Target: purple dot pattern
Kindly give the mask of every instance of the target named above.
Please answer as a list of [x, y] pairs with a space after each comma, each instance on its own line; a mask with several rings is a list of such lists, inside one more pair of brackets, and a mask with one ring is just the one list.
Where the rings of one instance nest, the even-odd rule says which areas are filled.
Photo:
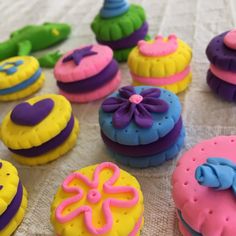
[[227, 71], [234, 72], [236, 72], [236, 50], [233, 50], [227, 47], [224, 43], [224, 39], [225, 35], [230, 31], [227, 31], [217, 36], [211, 40], [206, 50], [206, 54], [209, 61], [214, 65], [220, 69]]

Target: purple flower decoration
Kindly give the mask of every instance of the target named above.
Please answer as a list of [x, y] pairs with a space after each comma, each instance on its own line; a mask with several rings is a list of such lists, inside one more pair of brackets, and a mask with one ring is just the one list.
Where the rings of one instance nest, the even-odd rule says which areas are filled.
[[168, 103], [161, 99], [159, 99], [161, 93], [160, 89], [156, 88], [152, 88], [144, 90], [139, 94], [136, 94], [134, 87], [130, 86], [127, 86], [120, 89], [119, 92], [120, 97], [110, 97], [105, 100], [102, 104], [102, 108], [104, 112], [114, 113], [112, 118], [113, 124], [115, 128], [123, 128], [127, 126], [132, 120], [139, 126], [143, 128], [147, 128], [151, 127], [153, 123], [153, 119], [151, 114], [152, 112], [159, 113], [163, 113], [167, 111], [169, 107]]
[[78, 49], [74, 50], [72, 54], [69, 55], [63, 59], [63, 63], [69, 62], [69, 61], [73, 60], [76, 65], [78, 66], [83, 58], [89, 56], [96, 55], [97, 53], [98, 52], [91, 51], [91, 50], [93, 46], [88, 46], [81, 49]]

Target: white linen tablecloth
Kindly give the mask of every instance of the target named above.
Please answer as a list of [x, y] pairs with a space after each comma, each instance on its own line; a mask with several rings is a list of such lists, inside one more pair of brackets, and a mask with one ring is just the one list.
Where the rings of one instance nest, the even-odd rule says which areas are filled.
[[[193, 59], [192, 63], [193, 75], [193, 81], [189, 89], [179, 96], [183, 107], [183, 118], [187, 132], [185, 151], [201, 140], [220, 135], [236, 134], [236, 106], [222, 101], [211, 93], [205, 81], [208, 64], [205, 54], [205, 48], [212, 37], [236, 26], [236, 7], [235, 0], [134, 0], [130, 2], [142, 4], [147, 13], [151, 36], [161, 33], [165, 35], [175, 33], [193, 47]], [[28, 191], [29, 195], [27, 214], [15, 235], [19, 236], [28, 235], [53, 235], [53, 230], [50, 223], [50, 205], [56, 190], [66, 176], [72, 171], [88, 165], [111, 160], [100, 138], [97, 110], [102, 101], [98, 101], [84, 105], [73, 105], [74, 114], [79, 118], [81, 130], [76, 147], [65, 156], [47, 165], [32, 167], [23, 166], [17, 163], [11, 158], [7, 149], [0, 143], [0, 157], [10, 161], [18, 168], [21, 179]], [[50, 50], [59, 48], [65, 51], [86, 44], [95, 43], [94, 36], [90, 28], [90, 23], [102, 4], [102, 0], [10, 0], [6, 1], [0, 0], [0, 40], [5, 40], [11, 32], [28, 24], [39, 24], [45, 22], [68, 22], [73, 28], [72, 35], [66, 42]], [[173, 160], [159, 167], [141, 170], [135, 170], [126, 167], [122, 167], [137, 177], [141, 184], [145, 199], [145, 224], [141, 236], [179, 236], [174, 206], [171, 196], [171, 176], [177, 160]], [[43, 88], [38, 94], [58, 92], [53, 75], [52, 70], [45, 70], [46, 76], [46, 82]], [[6, 113], [17, 103], [12, 101], [11, 103], [0, 103], [0, 122]], [[127, 85], [131, 81], [126, 63], [121, 65], [123, 77], [122, 85]], [[35, 54], [39, 55], [46, 51]]]

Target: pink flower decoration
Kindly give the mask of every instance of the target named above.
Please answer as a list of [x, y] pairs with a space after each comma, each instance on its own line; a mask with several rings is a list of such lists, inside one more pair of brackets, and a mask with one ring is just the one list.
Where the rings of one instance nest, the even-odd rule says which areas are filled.
[[[104, 234], [108, 232], [112, 229], [113, 219], [110, 207], [113, 206], [123, 208], [130, 208], [136, 205], [139, 200], [139, 195], [138, 191], [134, 188], [129, 186], [113, 186], [119, 178], [120, 174], [120, 170], [118, 166], [109, 162], [105, 162], [97, 166], [93, 174], [93, 179], [91, 180], [79, 172], [75, 172], [68, 176], [62, 184], [62, 188], [65, 192], [70, 193], [74, 193], [75, 195], [63, 201], [56, 209], [56, 216], [57, 220], [61, 223], [65, 223], [72, 220], [81, 214], [84, 214], [84, 221], [87, 228], [90, 233], [96, 235]], [[71, 205], [80, 201], [85, 194], [81, 188], [69, 185], [73, 180], [77, 179], [84, 182], [90, 189], [87, 194], [87, 200], [92, 204], [98, 203], [101, 199], [101, 194], [98, 189], [99, 183], [99, 174], [106, 168], [113, 170], [113, 176], [103, 184], [103, 192], [107, 194], [113, 194], [130, 193], [133, 197], [128, 200], [120, 200], [113, 198], [106, 198], [102, 204], [102, 211], [105, 218], [105, 225], [100, 228], [93, 227], [92, 218], [92, 208], [88, 205], [82, 206], [65, 215], [62, 214], [65, 209]]]

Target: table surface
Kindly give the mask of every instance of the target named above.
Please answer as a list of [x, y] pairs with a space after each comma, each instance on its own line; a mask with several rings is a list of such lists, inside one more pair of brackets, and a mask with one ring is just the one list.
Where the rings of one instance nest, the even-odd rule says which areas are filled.
[[[193, 72], [193, 82], [187, 91], [179, 95], [183, 108], [183, 118], [187, 131], [186, 144], [183, 152], [191, 147], [201, 140], [220, 135], [236, 134], [235, 120], [236, 116], [236, 106], [222, 101], [212, 94], [206, 84], [206, 72], [209, 65], [205, 55], [205, 49], [209, 41], [213, 36], [232, 28], [236, 26], [236, 7], [235, 0], [135, 0], [130, 2], [141, 4], [145, 8], [150, 26], [150, 33], [153, 37], [158, 33], [165, 35], [175, 33], [192, 46], [193, 50], [192, 68]], [[72, 171], [88, 165], [111, 160], [100, 138], [97, 110], [102, 101], [98, 101], [84, 105], [73, 105], [74, 114], [79, 118], [81, 130], [76, 147], [62, 158], [47, 165], [34, 167], [22, 166], [9, 157], [9, 151], [0, 143], [1, 158], [9, 160], [18, 168], [21, 179], [28, 191], [29, 195], [27, 214], [15, 235], [19, 236], [26, 235], [53, 235], [53, 230], [50, 224], [50, 205], [56, 190], [66, 176]], [[1, 16], [0, 33], [0, 40], [5, 40], [11, 32], [28, 24], [39, 24], [45, 22], [68, 22], [73, 28], [71, 37], [65, 42], [57, 47], [64, 51], [95, 42], [89, 25], [101, 6], [103, 0], [54, 0], [46, 1], [34, 0], [28, 1], [24, 0], [0, 1]], [[141, 184], [145, 199], [145, 224], [141, 236], [179, 236], [174, 206], [171, 196], [171, 176], [177, 160], [173, 160], [159, 167], [140, 170], [136, 170], [123, 167], [138, 178]], [[46, 76], [46, 82], [43, 88], [38, 94], [58, 92], [53, 75], [52, 70], [45, 70]], [[17, 103], [0, 103], [0, 122], [5, 114]], [[128, 85], [131, 80], [126, 64], [121, 64], [123, 78], [122, 85]], [[35, 54], [39, 55], [46, 51]]]

